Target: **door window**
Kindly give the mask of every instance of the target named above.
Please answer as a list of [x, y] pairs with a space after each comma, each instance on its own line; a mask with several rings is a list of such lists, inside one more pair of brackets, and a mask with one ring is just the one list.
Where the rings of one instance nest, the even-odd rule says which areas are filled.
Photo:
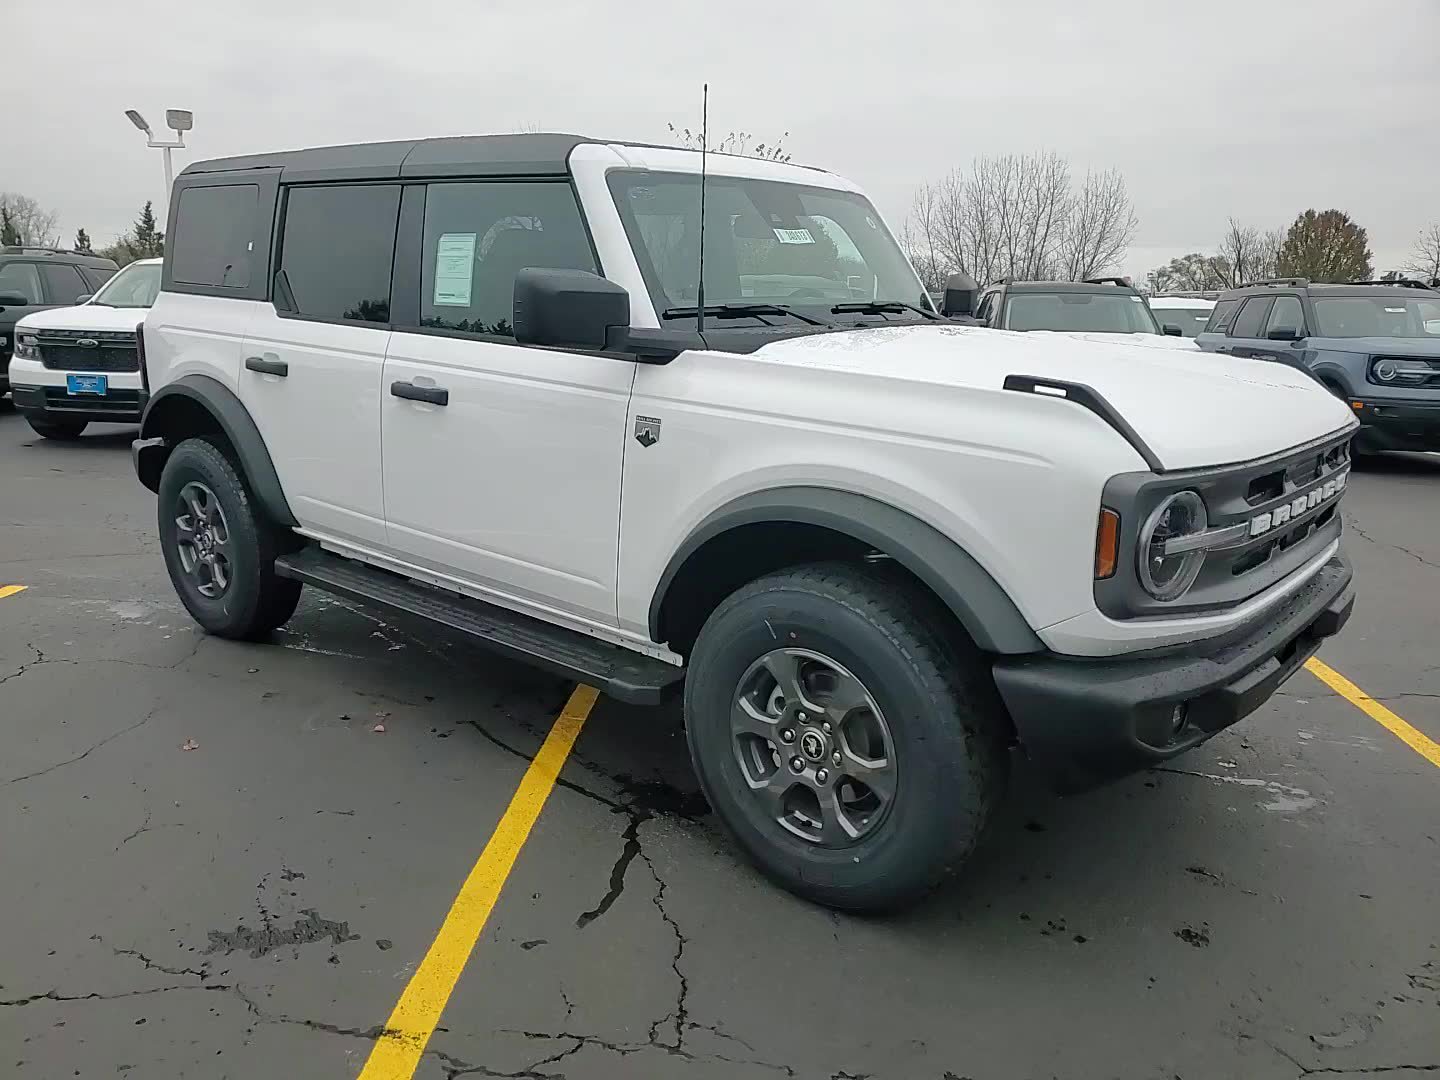
[[1272, 301], [1268, 296], [1248, 298], [1230, 330], [1230, 337], [1243, 338], [1260, 338], [1267, 313]]
[[49, 302], [54, 304], [73, 305], [78, 297], [91, 291], [73, 266], [62, 264], [60, 265], [42, 265], [40, 269]]
[[1289, 328], [1295, 330], [1300, 336], [1304, 337], [1304, 314], [1300, 300], [1294, 296], [1286, 295], [1275, 298], [1266, 326], [1266, 334], [1278, 328]]
[[173, 279], [177, 283], [222, 288], [243, 288], [249, 286], [259, 190], [255, 184], [188, 187], [182, 190], [177, 207], [172, 239], [167, 254]]
[[1224, 333], [1228, 331], [1240, 306], [1240, 300], [1231, 299], [1221, 301], [1217, 303], [1204, 330], [1208, 333]]
[[488, 182], [431, 184], [427, 189], [423, 233], [420, 309], [421, 326], [464, 333], [512, 337], [514, 279], [525, 268], [556, 268], [599, 272], [572, 188], [565, 182]]
[[400, 195], [399, 185], [352, 185], [291, 188], [287, 196], [283, 232], [274, 297], [277, 309], [299, 316], [318, 320], [388, 324], [389, 320], [393, 256]]
[[10, 262], [0, 265], [0, 293], [17, 293], [26, 297], [27, 303], [33, 305], [42, 304], [40, 282], [36, 267], [29, 263]]

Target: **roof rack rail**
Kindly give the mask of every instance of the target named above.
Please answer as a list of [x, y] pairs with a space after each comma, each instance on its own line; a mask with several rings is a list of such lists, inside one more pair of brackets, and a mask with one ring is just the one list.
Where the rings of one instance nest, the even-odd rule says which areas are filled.
[[84, 255], [89, 254], [75, 250], [64, 249], [40, 245], [23, 245], [7, 245], [0, 249], [0, 254], [41, 254], [45, 255], [64, 254]]
[[1124, 287], [1133, 287], [1133, 283], [1125, 278], [1116, 276], [1110, 276], [1108, 277], [1096, 277], [1083, 279], [1083, 283], [1090, 284], [1112, 284]]
[[1436, 287], [1433, 283], [1428, 285], [1419, 280], [1407, 278], [1397, 278], [1388, 280], [1369, 280], [1349, 282], [1344, 284], [1359, 286], [1386, 286], [1430, 290]]
[[1263, 286], [1308, 287], [1311, 283], [1308, 278], [1298, 277], [1285, 277], [1287, 278], [1266, 279], [1247, 282], [1239, 286], [1239, 288], [1247, 288]]

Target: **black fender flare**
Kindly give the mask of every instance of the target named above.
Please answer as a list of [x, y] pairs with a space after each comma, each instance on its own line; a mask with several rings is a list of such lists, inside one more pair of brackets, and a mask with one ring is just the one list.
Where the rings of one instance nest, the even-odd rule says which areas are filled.
[[689, 559], [705, 544], [732, 529], [749, 524], [783, 522], [819, 526], [851, 538], [884, 553], [928, 586], [947, 606], [982, 650], [1003, 654], [1020, 654], [1040, 651], [1045, 647], [1003, 587], [966, 550], [936, 529], [908, 513], [871, 497], [829, 488], [793, 486], [744, 495], [711, 513], [690, 533], [671, 558], [656, 587], [649, 610], [649, 630], [657, 642], [666, 594]]
[[[234, 449], [239, 464], [252, 493], [267, 517], [280, 526], [293, 528], [299, 525], [290, 509], [273, 462], [257, 425], [237, 395], [220, 381], [202, 374], [190, 374], [164, 386], [151, 396], [142, 418], [140, 437], [135, 450], [136, 469], [142, 483], [153, 491], [158, 489], [159, 473], [171, 449], [193, 432], [176, 429], [170, 421], [176, 416], [177, 406], [187, 410], [197, 404], [209, 414]], [[193, 404], [180, 407], [181, 400]]]
[[1355, 392], [1352, 385], [1352, 374], [1342, 365], [1331, 361], [1321, 360], [1308, 366], [1309, 374], [1323, 385], [1337, 389], [1342, 397], [1351, 397]]

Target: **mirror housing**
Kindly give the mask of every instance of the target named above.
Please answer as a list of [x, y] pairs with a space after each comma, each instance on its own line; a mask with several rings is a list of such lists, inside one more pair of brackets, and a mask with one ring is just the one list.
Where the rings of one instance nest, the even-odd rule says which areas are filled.
[[29, 298], [21, 294], [10, 292], [0, 292], [0, 308], [28, 306], [30, 303]]
[[1302, 339], [1298, 329], [1294, 327], [1280, 326], [1269, 330], [1266, 336], [1268, 340], [1284, 342], [1292, 342]]
[[630, 323], [630, 297], [624, 288], [596, 274], [580, 270], [545, 268], [525, 268], [516, 273], [513, 295], [513, 328], [516, 342], [522, 344], [598, 350], [623, 349]]
[[1179, 325], [1173, 324], [1164, 324], [1162, 327], [1162, 332], [1164, 336], [1183, 336], [1183, 330]]
[[77, 305], [81, 305], [89, 301], [93, 295], [92, 293], [84, 293], [77, 296], [74, 302]]
[[947, 278], [941, 305], [941, 314], [946, 317], [969, 316], [973, 314], [977, 292], [979, 287], [975, 279], [964, 273], [954, 273]]

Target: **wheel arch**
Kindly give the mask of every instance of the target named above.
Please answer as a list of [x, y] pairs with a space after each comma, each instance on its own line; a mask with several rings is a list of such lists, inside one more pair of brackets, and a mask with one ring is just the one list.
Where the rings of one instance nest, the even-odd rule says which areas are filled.
[[151, 397], [142, 419], [140, 441], [135, 444], [135, 469], [142, 484], [151, 491], [158, 491], [161, 472], [171, 450], [186, 438], [209, 435], [222, 437], [234, 455], [235, 461], [265, 515], [277, 525], [292, 528], [298, 524], [287, 502], [275, 466], [256, 423], [238, 397], [223, 383], [207, 375], [191, 374], [164, 386]]
[[706, 616], [723, 597], [752, 578], [788, 565], [837, 558], [863, 558], [875, 552], [887, 557], [933, 593], [983, 651], [1015, 655], [1042, 650], [1044, 646], [1003, 587], [964, 548], [913, 515], [870, 497], [827, 488], [795, 486], [748, 494], [728, 503], [705, 518], [676, 550], [655, 588], [649, 611], [649, 629], [652, 639], [687, 651]]

